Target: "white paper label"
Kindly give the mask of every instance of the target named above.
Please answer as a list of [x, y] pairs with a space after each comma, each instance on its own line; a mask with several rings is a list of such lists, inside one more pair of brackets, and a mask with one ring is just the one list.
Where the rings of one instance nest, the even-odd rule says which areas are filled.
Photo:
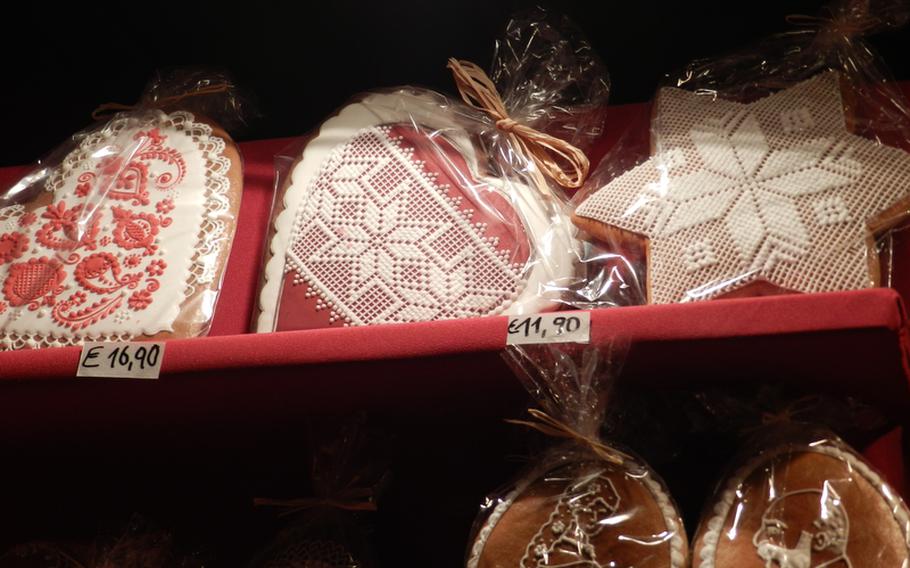
[[507, 345], [557, 343], [590, 343], [590, 311], [576, 312], [558, 312], [525, 316], [516, 316], [509, 319], [507, 335]]
[[83, 346], [76, 377], [106, 377], [140, 379], [158, 379], [164, 353], [164, 342], [86, 342]]

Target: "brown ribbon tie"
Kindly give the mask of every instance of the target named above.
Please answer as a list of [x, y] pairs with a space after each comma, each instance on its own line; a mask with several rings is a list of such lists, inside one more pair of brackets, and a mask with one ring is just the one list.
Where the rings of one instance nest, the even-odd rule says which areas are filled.
[[346, 490], [336, 497], [316, 498], [278, 499], [258, 498], [254, 499], [254, 506], [271, 507], [282, 509], [278, 516], [287, 516], [318, 507], [334, 508], [349, 511], [377, 511], [376, 504], [373, 500], [373, 492], [370, 488]]
[[[497, 129], [506, 134], [519, 152], [533, 161], [539, 171], [544, 173], [562, 187], [573, 189], [580, 188], [587, 176], [590, 168], [590, 162], [582, 151], [565, 140], [552, 136], [520, 123], [509, 117], [503, 102], [493, 82], [482, 69], [473, 63], [452, 58], [448, 60], [447, 68], [451, 70], [457, 87], [464, 102], [473, 108], [484, 112], [492, 118]], [[545, 180], [537, 179], [543, 192], [552, 195]]]
[[591, 449], [597, 456], [605, 461], [621, 466], [625, 461], [633, 459], [629, 455], [605, 444], [595, 437], [582, 434], [567, 424], [556, 419], [541, 410], [530, 408], [527, 412], [536, 420], [505, 420], [509, 423], [529, 427], [549, 436], [573, 440]]
[[112, 102], [105, 103], [100, 105], [93, 111], [91, 116], [95, 120], [106, 118], [118, 112], [129, 111], [142, 107], [162, 108], [179, 102], [185, 99], [198, 96], [222, 93], [228, 91], [231, 87], [226, 83], [217, 83], [202, 87], [177, 95], [166, 97], [150, 103], [130, 105]]

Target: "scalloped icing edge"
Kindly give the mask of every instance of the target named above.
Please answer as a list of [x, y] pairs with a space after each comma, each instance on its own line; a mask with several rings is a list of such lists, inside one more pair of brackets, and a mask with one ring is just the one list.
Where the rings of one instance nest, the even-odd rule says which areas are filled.
[[[296, 217], [311, 182], [334, 148], [350, 139], [350, 133], [374, 126], [398, 123], [415, 123], [442, 132], [463, 156], [473, 177], [497, 190], [515, 207], [523, 222], [531, 247], [531, 251], [517, 299], [499, 313], [506, 315], [520, 315], [555, 309], [554, 301], [539, 297], [538, 291], [548, 283], [572, 275], [578, 248], [574, 228], [566, 217], [562, 226], [553, 228], [547, 208], [538, 197], [538, 191], [514, 180], [506, 180], [480, 175], [475, 149], [456, 120], [456, 114], [429, 93], [399, 90], [391, 93], [373, 93], [344, 107], [323, 123], [317, 136], [307, 143], [302, 154], [290, 173], [291, 179], [281, 201], [282, 209], [271, 226], [274, 232], [269, 244], [269, 258], [263, 271], [263, 284], [258, 296], [259, 313], [256, 319], [255, 332], [270, 332], [274, 329], [285, 264], [285, 256]], [[539, 249], [539, 239], [544, 236], [548, 246], [542, 255]]]

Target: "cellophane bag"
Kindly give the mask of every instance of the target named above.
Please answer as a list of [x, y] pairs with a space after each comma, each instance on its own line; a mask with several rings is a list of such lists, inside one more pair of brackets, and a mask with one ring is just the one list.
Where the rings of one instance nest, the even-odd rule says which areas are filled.
[[583, 152], [600, 134], [609, 86], [603, 65], [573, 23], [538, 9], [512, 19], [497, 44], [490, 76], [469, 62], [449, 61], [461, 98], [411, 86], [361, 93], [307, 136], [276, 158], [276, 190], [253, 329], [260, 332], [410, 322], [536, 312], [555, 309], [567, 281], [574, 281], [579, 248], [566, 209], [564, 187], [578, 187], [589, 167]]
[[114, 535], [99, 537], [92, 543], [32, 542], [15, 547], [0, 557], [0, 567], [5, 568], [203, 568], [206, 564], [202, 554], [196, 551], [189, 552], [177, 543], [173, 534], [158, 527], [146, 517], [135, 514], [126, 525]]
[[238, 148], [221, 124], [238, 125], [245, 105], [229, 77], [216, 71], [176, 70], [156, 76], [137, 105], [105, 104], [96, 111], [99, 121], [66, 140], [0, 196], [0, 349], [77, 345], [85, 341], [163, 339], [206, 334], [211, 322], [234, 233], [242, 188], [242, 164]]
[[829, 429], [820, 425], [793, 421], [769, 424], [753, 434], [751, 441], [744, 446], [706, 507], [694, 542], [692, 567], [697, 568], [763, 568], [767, 566], [786, 568], [906, 566], [910, 563], [910, 513], [901, 497], [863, 457]]
[[[590, 238], [586, 272], [592, 284], [573, 303], [586, 306], [681, 302], [724, 297], [858, 289], [890, 283], [890, 233], [905, 221], [910, 195], [910, 104], [865, 38], [903, 24], [910, 12], [906, 3], [889, 0], [845, 0], [832, 3], [817, 17], [791, 16], [792, 29], [734, 54], [695, 61], [665, 79], [652, 104], [650, 124], [631, 129], [608, 154], [575, 199], [574, 221]], [[598, 281], [623, 284], [597, 286]]]
[[272, 509], [287, 520], [287, 524], [249, 564], [250, 568], [368, 568], [374, 565], [369, 515], [376, 510], [378, 498], [387, 477], [386, 462], [377, 454], [376, 433], [367, 431], [365, 418], [360, 417], [341, 425], [335, 434], [329, 435], [328, 430], [338, 425], [328, 423], [322, 428], [316, 428], [316, 437], [320, 439], [312, 458], [311, 475], [311, 492], [308, 497], [284, 499], [263, 498], [255, 500], [258, 506]]
[[602, 428], [611, 386], [620, 369], [624, 350], [618, 345], [599, 348], [563, 346], [511, 346], [505, 356], [540, 407], [531, 411], [537, 422], [521, 422], [553, 437], [566, 439], [535, 458], [529, 468], [513, 482], [485, 500], [473, 530], [466, 563], [467, 568], [587, 566], [620, 566], [632, 568], [683, 568], [688, 562], [687, 536], [676, 506], [659, 476], [639, 458], [603, 439]]

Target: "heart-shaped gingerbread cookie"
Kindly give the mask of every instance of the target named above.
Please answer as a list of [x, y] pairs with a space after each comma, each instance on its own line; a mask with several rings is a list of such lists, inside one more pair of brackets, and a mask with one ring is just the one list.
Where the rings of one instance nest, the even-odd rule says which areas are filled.
[[242, 182], [239, 154], [230, 138], [219, 128], [186, 112], [147, 111], [120, 115], [88, 135], [43, 180], [37, 192], [27, 178], [5, 193], [6, 205], [0, 212], [0, 349], [72, 345], [88, 340], [120, 340], [193, 336], [203, 332], [209, 323], [232, 239]]
[[400, 92], [370, 95], [346, 107], [323, 125], [318, 135], [306, 145], [281, 190], [261, 289], [257, 331], [266, 331], [411, 322], [539, 311], [549, 305], [538, 298], [541, 286], [572, 267], [569, 255], [574, 243], [562, 240], [545, 262], [540, 262], [537, 241], [549, 228], [548, 212], [533, 190], [521, 184], [481, 173], [473, 146], [457, 113], [426, 93]]

